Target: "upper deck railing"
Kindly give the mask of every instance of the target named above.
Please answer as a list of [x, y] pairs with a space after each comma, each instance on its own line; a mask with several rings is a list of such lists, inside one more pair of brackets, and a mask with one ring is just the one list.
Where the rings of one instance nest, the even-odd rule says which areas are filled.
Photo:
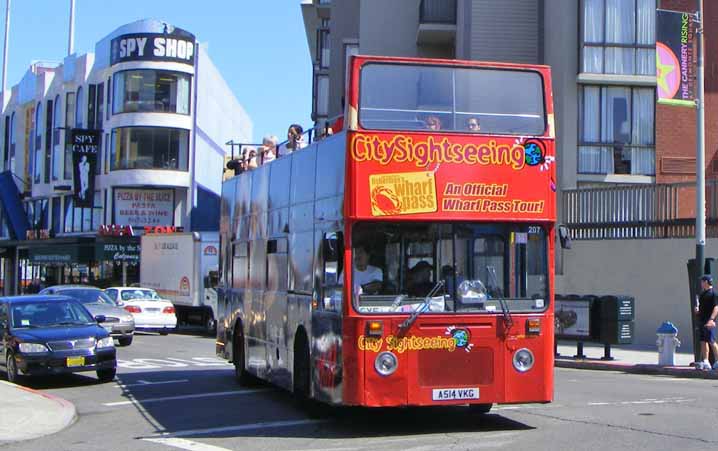
[[[570, 229], [572, 238], [579, 240], [624, 239], [689, 238], [694, 237], [696, 212], [695, 201], [695, 183], [675, 183], [634, 186], [618, 186], [602, 188], [585, 188], [563, 191], [561, 201], [563, 223]], [[706, 181], [706, 232], [708, 237], [718, 237], [718, 180]]]

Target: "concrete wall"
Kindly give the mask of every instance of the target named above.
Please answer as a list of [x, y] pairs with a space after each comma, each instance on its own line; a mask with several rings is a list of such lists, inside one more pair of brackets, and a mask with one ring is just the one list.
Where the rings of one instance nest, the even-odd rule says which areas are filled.
[[[564, 276], [556, 276], [556, 294], [613, 294], [634, 296], [636, 304], [635, 343], [642, 345], [654, 345], [656, 337], [655, 331], [663, 321], [672, 321], [679, 330], [679, 338], [682, 342], [681, 351], [690, 351], [692, 347], [688, 279], [686, 264], [689, 259], [695, 257], [695, 241], [691, 239], [675, 239], [671, 240], [628, 240], [574, 241], [572, 249], [564, 250]], [[718, 257], [718, 239], [710, 239], [706, 246], [706, 257]]]
[[359, 30], [360, 4], [359, 0], [346, 0], [332, 3], [332, 8], [330, 26], [330, 39], [329, 100], [328, 117], [335, 117], [344, 113], [341, 104], [341, 100], [345, 93], [345, 43], [350, 42], [359, 43]]
[[372, 55], [403, 56], [418, 56], [418, 50], [416, 41], [419, 22], [419, 8], [420, 0], [404, 0], [398, 1], [376, 0], [361, 0], [360, 22], [360, 53]]

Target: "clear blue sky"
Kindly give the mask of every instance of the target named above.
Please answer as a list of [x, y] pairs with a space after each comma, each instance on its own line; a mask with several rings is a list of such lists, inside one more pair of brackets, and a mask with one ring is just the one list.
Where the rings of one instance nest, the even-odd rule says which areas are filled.
[[[255, 142], [268, 132], [284, 138], [288, 124], [296, 122], [306, 126], [311, 125], [311, 63], [298, 0], [76, 0], [75, 23], [75, 53], [94, 52], [95, 43], [121, 25], [145, 18], [161, 19], [195, 34], [199, 42], [208, 43], [208, 53], [239, 101], [253, 120]], [[12, 0], [8, 66], [8, 87], [17, 84], [33, 60], [61, 61], [67, 55], [67, 46], [70, 0]], [[4, 24], [6, 0], [0, 0], [0, 23]]]

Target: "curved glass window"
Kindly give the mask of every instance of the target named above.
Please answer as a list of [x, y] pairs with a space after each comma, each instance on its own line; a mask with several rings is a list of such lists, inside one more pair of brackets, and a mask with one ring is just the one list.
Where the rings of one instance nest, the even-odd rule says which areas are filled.
[[61, 104], [60, 97], [58, 94], [55, 98], [53, 119], [52, 142], [52, 149], [53, 154], [52, 159], [52, 180], [59, 180], [63, 173], [63, 167], [64, 159], [62, 154], [63, 150], [63, 147], [60, 141], [61, 113]]
[[123, 127], [112, 130], [111, 170], [134, 169], [162, 169], [188, 171], [189, 131], [184, 129], [153, 127]]
[[38, 102], [35, 112], [34, 127], [34, 139], [34, 143], [33, 147], [34, 151], [34, 158], [32, 162], [32, 170], [34, 183], [38, 183], [41, 181], [42, 171], [42, 161], [43, 153], [41, 137], [42, 139], [42, 103]]
[[161, 112], [183, 114], [189, 114], [190, 108], [190, 75], [185, 73], [154, 70], [131, 70], [115, 73], [113, 83], [114, 90], [113, 103], [113, 114], [129, 112]]

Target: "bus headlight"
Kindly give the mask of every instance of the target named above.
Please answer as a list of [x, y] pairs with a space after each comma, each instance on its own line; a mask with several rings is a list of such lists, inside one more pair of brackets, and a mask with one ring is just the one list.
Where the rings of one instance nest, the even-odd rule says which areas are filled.
[[532, 352], [526, 348], [522, 348], [515, 352], [513, 358], [513, 365], [516, 370], [523, 373], [530, 370], [533, 366], [535, 362], [534, 356]]
[[393, 353], [389, 352], [381, 352], [377, 357], [375, 361], [375, 368], [378, 373], [383, 376], [388, 376], [394, 373], [398, 367], [398, 359]]

